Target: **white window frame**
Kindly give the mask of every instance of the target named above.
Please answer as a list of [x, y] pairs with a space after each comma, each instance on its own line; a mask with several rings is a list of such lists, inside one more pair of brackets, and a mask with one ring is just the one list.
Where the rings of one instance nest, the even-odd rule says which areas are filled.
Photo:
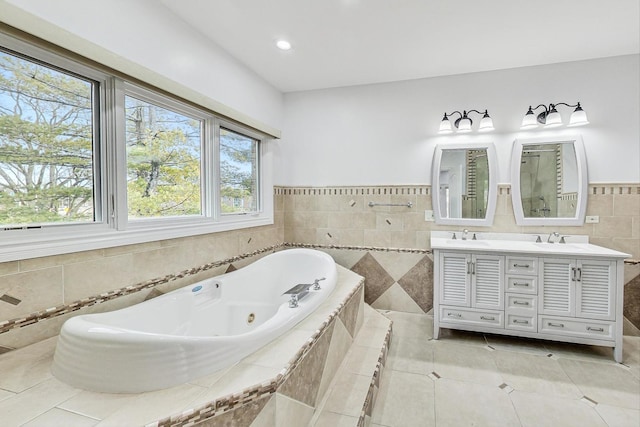
[[[90, 224], [60, 223], [31, 229], [5, 230], [0, 226], [0, 262], [32, 258], [169, 239], [268, 225], [274, 224], [273, 203], [273, 150], [270, 144], [265, 143], [269, 137], [241, 124], [224, 119], [205, 109], [196, 108], [160, 91], [144, 88], [81, 63], [7, 35], [0, 33], [0, 44], [7, 49], [88, 79], [98, 82], [100, 86], [100, 127], [96, 132], [100, 138], [96, 142], [97, 150], [94, 154], [97, 186], [95, 205], [100, 212], [101, 221]], [[204, 124], [201, 157], [201, 193], [202, 215], [196, 216], [152, 218], [129, 220], [127, 206], [127, 161], [126, 157], [124, 104], [125, 94], [133, 96], [196, 118], [204, 118]], [[258, 140], [258, 212], [220, 215], [219, 148], [219, 130], [221, 126]]]

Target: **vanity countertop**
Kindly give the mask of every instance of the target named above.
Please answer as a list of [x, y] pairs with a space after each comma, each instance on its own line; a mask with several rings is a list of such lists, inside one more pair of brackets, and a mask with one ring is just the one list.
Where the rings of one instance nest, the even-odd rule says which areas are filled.
[[[543, 255], [554, 255], [564, 257], [584, 257], [628, 258], [632, 255], [589, 243], [587, 236], [567, 236], [568, 243], [535, 243], [537, 235], [519, 234], [504, 234], [506, 235], [477, 233], [477, 240], [471, 239], [475, 232], [469, 232], [466, 240], [461, 239], [461, 231], [455, 231], [457, 238], [452, 238], [454, 232], [433, 232], [431, 239], [431, 248], [443, 250], [472, 250], [482, 252], [492, 252]], [[541, 237], [546, 240], [546, 235]]]

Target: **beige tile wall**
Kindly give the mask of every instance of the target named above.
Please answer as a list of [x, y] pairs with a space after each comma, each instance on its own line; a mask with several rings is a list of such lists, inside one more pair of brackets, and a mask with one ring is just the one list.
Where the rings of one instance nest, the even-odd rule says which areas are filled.
[[[275, 221], [273, 226], [262, 227], [47, 257], [0, 263], [0, 296], [6, 294], [21, 300], [21, 304], [15, 305], [0, 301], [0, 322], [123, 287], [211, 262], [247, 253], [283, 242], [346, 246], [429, 249], [430, 231], [435, 230], [448, 230], [462, 227], [440, 226], [424, 221], [424, 211], [432, 209], [430, 186], [377, 186], [373, 187], [343, 187], [321, 188], [279, 187], [274, 191]], [[640, 259], [640, 184], [594, 184], [589, 187], [587, 215], [598, 215], [601, 222], [577, 227], [521, 227], [515, 224], [509, 186], [500, 186], [495, 219], [492, 227], [468, 228], [477, 231], [542, 233], [557, 231], [563, 234], [587, 234], [593, 243], [630, 253], [634, 259]], [[0, 346], [17, 347], [55, 335], [67, 314], [40, 324], [0, 334]], [[91, 312], [118, 308], [142, 301], [145, 295], [129, 295], [91, 308]], [[221, 273], [219, 268], [159, 286], [163, 292]], [[369, 201], [386, 204], [405, 204], [410, 201], [414, 207], [368, 206]]]
[[[424, 221], [424, 211], [433, 209], [431, 201], [431, 188], [427, 186], [388, 186], [384, 187], [297, 188], [283, 187], [275, 190], [284, 197], [284, 238], [286, 242], [315, 244], [429, 249], [430, 231], [435, 230], [453, 230], [463, 228], [454, 226], [439, 226], [432, 222]], [[591, 243], [630, 253], [634, 259], [640, 259], [640, 184], [590, 184], [587, 205], [587, 215], [597, 215], [601, 218], [599, 224], [585, 224], [579, 227], [520, 226], [516, 224], [512, 206], [510, 186], [500, 185], [493, 227], [466, 227], [473, 231], [537, 233], [542, 234], [557, 231], [563, 234], [589, 235]], [[370, 201], [375, 203], [392, 204], [412, 202], [413, 207], [367, 206]]]

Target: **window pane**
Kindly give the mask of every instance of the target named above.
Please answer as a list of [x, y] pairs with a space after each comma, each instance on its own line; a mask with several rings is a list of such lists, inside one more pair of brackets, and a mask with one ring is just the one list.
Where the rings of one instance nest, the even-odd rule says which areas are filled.
[[200, 170], [201, 148], [202, 121], [184, 115], [130, 96], [125, 96], [126, 118], [126, 135], [128, 178], [127, 188], [128, 202], [128, 214], [130, 219], [139, 218], [177, 216], [202, 214]]
[[63, 222], [93, 222], [96, 218], [94, 195], [93, 127], [94, 83], [10, 54], [0, 50], [0, 225], [9, 226]]
[[258, 196], [257, 170], [258, 166], [258, 140], [246, 136], [226, 129], [220, 128], [220, 174], [221, 210], [222, 214], [235, 213], [257, 212], [258, 208], [257, 204]]

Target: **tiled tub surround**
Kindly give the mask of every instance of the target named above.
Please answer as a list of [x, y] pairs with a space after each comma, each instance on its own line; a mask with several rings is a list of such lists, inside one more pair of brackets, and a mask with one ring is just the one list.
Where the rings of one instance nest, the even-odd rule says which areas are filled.
[[[337, 399], [333, 396], [332, 379], [345, 356], [355, 347], [365, 348], [368, 342], [388, 342], [390, 335], [390, 321], [382, 322], [378, 313], [364, 305], [362, 277], [338, 266], [339, 274], [338, 285], [329, 299], [314, 313], [285, 335], [230, 368], [170, 389], [138, 394], [109, 394], [89, 392], [71, 387], [52, 377], [49, 371], [56, 337], [0, 356], [0, 371], [8, 373], [0, 378], [0, 411], [3, 425], [145, 425], [190, 425], [204, 421], [203, 426], [236, 425], [242, 426], [307, 425], [320, 405], [334, 411]], [[356, 382], [366, 385], [355, 419], [361, 426], [372, 407], [363, 407], [366, 394], [376, 386], [373, 367], [371, 374]], [[371, 351], [382, 364], [387, 346], [379, 345]]]

